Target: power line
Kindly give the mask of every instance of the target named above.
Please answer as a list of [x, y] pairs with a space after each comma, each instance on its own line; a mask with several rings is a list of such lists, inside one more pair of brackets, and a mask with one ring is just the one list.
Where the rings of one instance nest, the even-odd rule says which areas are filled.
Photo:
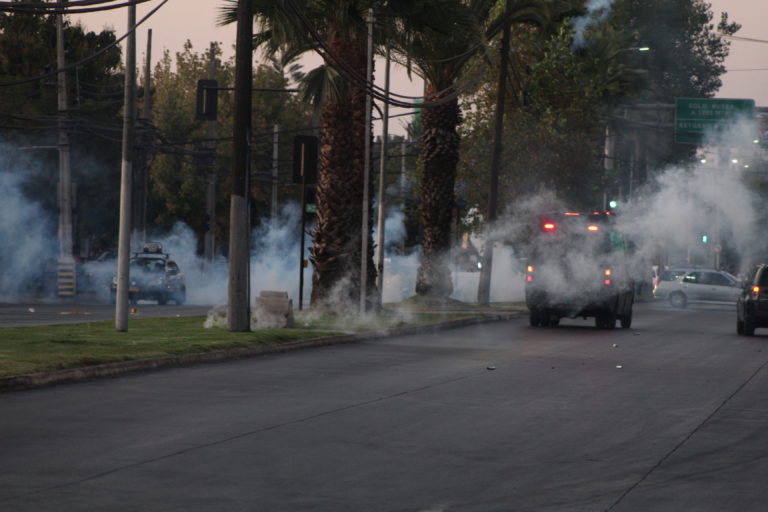
[[743, 37], [739, 36], [735, 36], [731, 35], [721, 34], [721, 36], [727, 39], [738, 41], [750, 42], [759, 43], [768, 43], [768, 40], [764, 40], [760, 39]]
[[[122, 36], [100, 50], [91, 55], [57, 70], [35, 77], [8, 82], [4, 82], [0, 83], [0, 87], [15, 86], [42, 80], [57, 75], [62, 72], [68, 71], [78, 67], [100, 56], [120, 43], [138, 28], [142, 24], [153, 15], [169, 1], [163, 0], [160, 4], [153, 9], [132, 27]], [[134, 0], [143, 2], [149, 0]]]
[[394, 106], [405, 108], [427, 108], [447, 103], [461, 95], [465, 87], [453, 86], [433, 94], [430, 96], [440, 98], [433, 101], [409, 102], [393, 99], [392, 96], [400, 97], [408, 99], [420, 99], [424, 97], [407, 96], [385, 91], [370, 80], [370, 77], [363, 77], [342, 58], [338, 56], [323, 39], [311, 22], [292, 0], [288, 0], [287, 4], [302, 23], [319, 47], [315, 47], [316, 51], [322, 55], [327, 62], [335, 63], [335, 68], [344, 78], [358, 86], [377, 99]]
[[[46, 3], [14, 2], [0, 2], [0, 12], [6, 12], [18, 14], [39, 14], [43, 15], [64, 14], [77, 14], [106, 11], [128, 6], [137, 5], [151, 0], [79, 0], [81, 1]], [[102, 5], [99, 7], [87, 7], [91, 5]], [[121, 3], [113, 3], [117, 1]]]

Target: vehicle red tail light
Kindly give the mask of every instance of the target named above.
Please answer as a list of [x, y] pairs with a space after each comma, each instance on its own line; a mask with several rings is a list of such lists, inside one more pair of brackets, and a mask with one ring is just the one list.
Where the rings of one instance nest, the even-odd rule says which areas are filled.
[[605, 279], [604, 280], [604, 285], [609, 286], [612, 284], [612, 280], [610, 278], [612, 275], [612, 270], [610, 269], [605, 269], [604, 272]]
[[751, 293], [752, 299], [756, 300], [760, 297], [759, 296], [761, 290], [761, 287], [759, 286], [753, 286], [751, 290]]
[[543, 225], [543, 229], [546, 231], [554, 231], [556, 228], [556, 224], [553, 222], [545, 222]]
[[588, 231], [593, 232], [597, 232], [600, 230], [599, 226], [595, 225], [589, 225], [587, 228]]
[[533, 282], [533, 280], [534, 266], [530, 265], [528, 265], [527, 268], [527, 272], [526, 281], [530, 283], [531, 282]]

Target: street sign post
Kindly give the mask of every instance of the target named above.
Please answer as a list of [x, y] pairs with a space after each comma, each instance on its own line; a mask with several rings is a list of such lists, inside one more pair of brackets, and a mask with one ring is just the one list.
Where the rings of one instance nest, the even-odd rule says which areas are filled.
[[713, 133], [728, 123], [741, 119], [752, 119], [755, 114], [755, 102], [751, 99], [676, 98], [675, 103], [675, 139], [676, 143], [697, 144], [702, 143], [705, 133]]

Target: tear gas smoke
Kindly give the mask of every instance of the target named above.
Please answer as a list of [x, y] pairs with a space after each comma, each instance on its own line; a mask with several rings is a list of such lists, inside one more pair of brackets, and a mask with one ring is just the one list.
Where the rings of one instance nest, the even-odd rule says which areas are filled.
[[611, 7], [615, 0], [589, 0], [585, 6], [588, 12], [585, 15], [575, 18], [571, 22], [574, 32], [573, 48], [579, 48], [583, 46], [585, 42], [585, 32], [591, 27], [603, 21], [608, 17]]
[[44, 275], [46, 271], [55, 275], [56, 269], [57, 244], [55, 224], [38, 204], [29, 200], [23, 192], [21, 175], [0, 170], [0, 188], [2, 195], [0, 202], [0, 270], [0, 301], [14, 301], [21, 297], [33, 297], [52, 290], [44, 290], [45, 282]]
[[[630, 243], [625, 260], [626, 267], [635, 281], [650, 285], [653, 265], [720, 267], [729, 262], [745, 272], [758, 256], [754, 252], [767, 249], [759, 245], [755, 234], [758, 198], [745, 182], [744, 165], [732, 163], [753, 160], [758, 146], [752, 142], [757, 129], [752, 121], [743, 121], [707, 138], [708, 150], [720, 154], [720, 164], [700, 163], [685, 167], [671, 167], [657, 171], [651, 182], [634, 191], [634, 195], [622, 202], [615, 219], [616, 231], [624, 234]], [[494, 228], [493, 236], [511, 243], [522, 257], [530, 255], [540, 242], [538, 233], [542, 213], [569, 211], [570, 206], [550, 193], [543, 193], [520, 202], [504, 214]], [[549, 289], [563, 290], [564, 296], [582, 289], [584, 281], [593, 278], [595, 263], [589, 255], [595, 254], [594, 248], [572, 242], [563, 256], [564, 263], [548, 271]], [[730, 254], [728, 262], [720, 260], [721, 252]], [[708, 234], [709, 243], [702, 243], [702, 234]]]

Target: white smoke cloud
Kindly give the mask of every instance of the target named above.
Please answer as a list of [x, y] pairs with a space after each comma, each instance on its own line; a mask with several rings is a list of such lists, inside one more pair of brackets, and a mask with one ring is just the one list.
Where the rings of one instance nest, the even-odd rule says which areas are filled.
[[[23, 192], [21, 175], [0, 170], [0, 241], [0, 300], [14, 301], [22, 297], [34, 297], [41, 293], [45, 287], [55, 286], [56, 259], [58, 252], [55, 223], [44, 211], [40, 205], [30, 200]], [[45, 279], [46, 270], [50, 279]]]
[[608, 17], [611, 7], [615, 0], [588, 0], [585, 6], [588, 12], [585, 15], [575, 18], [571, 22], [574, 32], [573, 48], [581, 48], [585, 43], [585, 32], [593, 26], [603, 21]]

